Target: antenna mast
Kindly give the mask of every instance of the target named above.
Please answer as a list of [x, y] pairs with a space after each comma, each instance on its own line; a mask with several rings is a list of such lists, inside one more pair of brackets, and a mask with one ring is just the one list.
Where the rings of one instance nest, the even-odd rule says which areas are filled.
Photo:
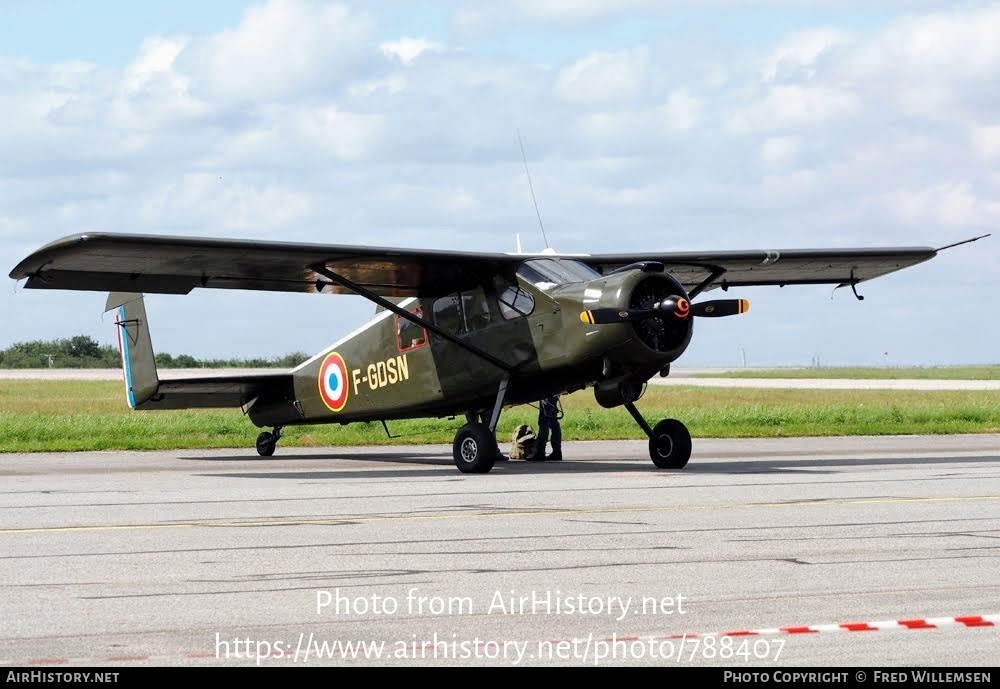
[[536, 213], [545, 244], [545, 248], [550, 248], [540, 214], [532, 183], [524, 149], [519, 130], [516, 130], [522, 156], [533, 202]]

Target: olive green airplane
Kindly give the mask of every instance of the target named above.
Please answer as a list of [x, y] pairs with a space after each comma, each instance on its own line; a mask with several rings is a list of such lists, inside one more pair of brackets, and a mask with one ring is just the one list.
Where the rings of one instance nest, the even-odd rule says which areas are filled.
[[[272, 456], [284, 427], [297, 424], [347, 423], [423, 417], [466, 417], [453, 442], [454, 463], [464, 473], [487, 473], [502, 456], [494, 433], [503, 408], [590, 387], [602, 408], [625, 407], [649, 439], [649, 456], [658, 468], [678, 469], [687, 465], [693, 445], [685, 424], [669, 418], [650, 425], [635, 405], [651, 377], [665, 374], [691, 343], [694, 320], [747, 313], [749, 303], [740, 298], [691, 301], [715, 288], [829, 284], [851, 288], [858, 300], [857, 284], [929, 260], [942, 250], [981, 239], [987, 234], [943, 247], [871, 248], [588, 255], [486, 253], [89, 232], [53, 241], [21, 261], [9, 276], [31, 288], [110, 292], [105, 308], [116, 311], [128, 405], [139, 410], [240, 407], [256, 426], [273, 429], [260, 433], [255, 446], [261, 456]], [[374, 319], [288, 372], [160, 380], [156, 368], [142, 293], [186, 294], [197, 288], [361, 295], [378, 306]]]

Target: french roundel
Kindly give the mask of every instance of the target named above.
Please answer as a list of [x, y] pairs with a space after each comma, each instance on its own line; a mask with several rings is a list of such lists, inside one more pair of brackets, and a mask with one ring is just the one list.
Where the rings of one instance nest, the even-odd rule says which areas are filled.
[[331, 411], [338, 412], [342, 410], [346, 404], [349, 390], [347, 368], [343, 358], [338, 353], [330, 353], [324, 360], [319, 373], [319, 389], [321, 398]]

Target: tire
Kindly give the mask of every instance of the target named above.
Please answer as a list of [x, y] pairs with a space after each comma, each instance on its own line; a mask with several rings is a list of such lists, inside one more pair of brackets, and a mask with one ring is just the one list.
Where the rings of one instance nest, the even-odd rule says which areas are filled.
[[497, 448], [495, 437], [488, 427], [480, 423], [466, 423], [456, 434], [453, 446], [453, 455], [456, 466], [462, 473], [488, 473], [493, 467], [496, 460]]
[[653, 462], [658, 468], [681, 469], [687, 464], [691, 454], [692, 444], [690, 433], [684, 424], [674, 419], [665, 419], [656, 424], [649, 442], [650, 456]]
[[277, 440], [271, 432], [263, 432], [258, 435], [256, 442], [256, 448], [259, 455], [265, 457], [269, 457], [273, 455], [276, 447]]

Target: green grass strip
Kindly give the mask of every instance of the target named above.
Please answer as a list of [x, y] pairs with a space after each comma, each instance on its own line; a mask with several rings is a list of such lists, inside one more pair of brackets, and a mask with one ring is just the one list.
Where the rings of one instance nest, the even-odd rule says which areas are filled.
[[[637, 406], [651, 424], [663, 418], [678, 418], [688, 425], [694, 437], [784, 437], [854, 435], [1000, 433], [1000, 394], [994, 391], [773, 390], [650, 386]], [[127, 408], [120, 381], [23, 381], [0, 381], [0, 452], [230, 448], [252, 448], [258, 429], [238, 410], [133, 411]], [[450, 443], [464, 419], [420, 419], [389, 422], [389, 428], [398, 438], [387, 439], [380, 422], [287, 427], [281, 443], [285, 447]], [[590, 390], [564, 397], [563, 433], [565, 440], [644, 439], [644, 435], [624, 408], [604, 409], [597, 405]], [[503, 444], [520, 422], [537, 428], [537, 412], [527, 405], [504, 410], [497, 436]]]

